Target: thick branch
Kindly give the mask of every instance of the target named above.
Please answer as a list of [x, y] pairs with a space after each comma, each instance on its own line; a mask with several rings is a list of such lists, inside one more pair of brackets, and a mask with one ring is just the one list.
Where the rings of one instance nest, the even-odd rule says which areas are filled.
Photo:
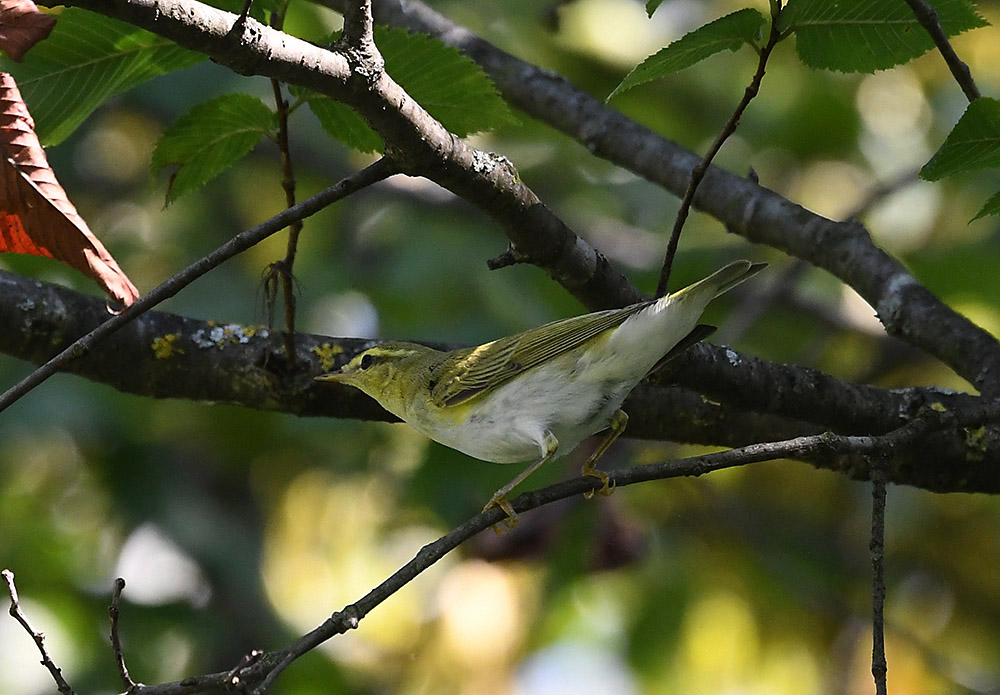
[[[975, 397], [926, 389], [887, 390], [851, 384], [811, 369], [773, 364], [712, 345], [699, 345], [670, 365], [658, 381], [684, 384], [683, 388], [641, 385], [624, 406], [630, 414], [628, 436], [731, 446], [811, 434], [827, 429], [874, 436], [897, 428], [927, 405], [953, 411], [981, 401]], [[351, 388], [333, 389], [313, 382], [312, 376], [336, 368], [373, 341], [302, 334], [296, 335], [296, 369], [288, 370], [281, 337], [269, 335], [265, 328], [201, 321], [151, 310], [108, 337], [101, 347], [70, 363], [65, 369], [123, 391], [151, 397], [172, 397], [236, 405], [303, 415], [385, 420], [391, 418], [372, 400]], [[0, 304], [0, 351], [37, 364], [107, 318], [104, 300], [0, 271], [0, 293], [8, 300]], [[898, 455], [891, 481], [939, 491], [1000, 491], [1000, 471], [979, 462], [1000, 457], [1000, 440], [992, 430], [968, 436], [963, 431], [929, 435], [918, 450]], [[867, 470], [855, 460], [841, 457], [822, 460], [817, 465], [858, 478]]]
[[[272, 45], [285, 37], [250, 21], [242, 30], [254, 34], [254, 41], [234, 42], [219, 31], [228, 15], [194, 2], [179, 4], [154, 0], [83, 0], [79, 3], [131, 21], [200, 50], [233, 67], [250, 65], [267, 75], [319, 89], [354, 104], [401, 152], [402, 159], [417, 169], [433, 169], [432, 176], [451, 183], [454, 190], [482, 204], [510, 230], [512, 223], [541, 256], [555, 259], [549, 270], [593, 307], [634, 300], [635, 290], [598, 254], [577, 239], [521, 185], [507, 162], [467, 147], [447, 133], [386, 76], [357, 90], [326, 50], [303, 44], [293, 60]], [[962, 373], [981, 385], [993, 383], [986, 378], [997, 352], [995, 340], [939, 303], [892, 259], [874, 246], [862, 228], [826, 221], [747, 181], [713, 168], [703, 183], [705, 207], [720, 206], [715, 214], [746, 234], [815, 261], [824, 261], [854, 285], [873, 291], [885, 324], [918, 344], [929, 343]], [[601, 152], [617, 151], [636, 171], [654, 170], [668, 188], [671, 181], [682, 189], [695, 156], [637, 126], [554, 77], [497, 51], [469, 34], [455, 28], [444, 37], [454, 39], [455, 32], [509, 71], [512, 66], [519, 70], [517, 90], [504, 80], [503, 69], [494, 72], [511, 99], [540, 113]], [[246, 381], [229, 386], [230, 401], [306, 413], [309, 396], [302, 398], [302, 384], [276, 387], [260, 374], [251, 370]], [[805, 412], [811, 422], [829, 425], [812, 411], [820, 409], [805, 388], [780, 390], [782, 414], [799, 420]], [[894, 409], [879, 401], [880, 413], [908, 413], [914, 402], [906, 396]], [[160, 383], [162, 395], [171, 395], [180, 386], [174, 378]], [[856, 387], [844, 384], [839, 401], [857, 399]], [[772, 376], [776, 366], [756, 362], [754, 369]], [[170, 372], [159, 364], [146, 378], [156, 380], [155, 372]], [[863, 410], [851, 409], [849, 419], [864, 418]], [[976, 445], [992, 451], [991, 436]], [[811, 379], [793, 371], [800, 383]], [[520, 252], [524, 250], [515, 234], [511, 234]], [[959, 453], [963, 445], [957, 442], [950, 450]], [[764, 400], [746, 404], [759, 409]], [[244, 364], [258, 365], [264, 362], [249, 359]], [[733, 392], [731, 381], [722, 390]]]
[[173, 296], [195, 279], [215, 268], [222, 263], [292, 223], [312, 214], [350, 194], [396, 173], [394, 166], [387, 158], [382, 158], [304, 201], [237, 235], [217, 249], [166, 280], [115, 316], [109, 318], [105, 315], [88, 331], [81, 331], [61, 344], [67, 346], [55, 355], [50, 352], [42, 365], [27, 377], [0, 395], [0, 412], [58, 371], [85, 355], [97, 344], [166, 299]]
[[[336, 358], [371, 346], [372, 341], [353, 339], [332, 340], [328, 338], [298, 334], [296, 341], [296, 369], [289, 372], [280, 336], [272, 336], [264, 326], [246, 326], [190, 319], [165, 312], [148, 311], [106, 338], [99, 349], [91, 351], [66, 365], [63, 370], [112, 386], [120, 391], [158, 398], [176, 398], [243, 405], [249, 407], [301, 414], [372, 419], [386, 418], [383, 410], [361, 394], [344, 393], [342, 398], [329, 398], [329, 391], [317, 388], [311, 377], [320, 371], [325, 357], [331, 370]], [[42, 363], [81, 335], [108, 321], [104, 300], [0, 271], [0, 293], [8, 300], [0, 304], [0, 351], [34, 363]]]
[[[829, 221], [748, 180], [713, 166], [705, 178], [694, 201], [697, 206], [751, 241], [766, 244], [825, 269], [852, 286], [873, 306], [888, 331], [942, 360], [986, 395], [1000, 394], [1000, 345], [995, 338], [942, 303], [918, 282], [901, 264], [875, 245], [862, 225]], [[578, 140], [589, 152], [618, 164], [678, 195], [683, 194], [699, 156], [625, 117], [557, 75], [512, 56], [418, 2], [410, 0], [384, 0], [375, 4], [375, 20], [430, 34], [458, 48], [484, 68], [510, 103]]]

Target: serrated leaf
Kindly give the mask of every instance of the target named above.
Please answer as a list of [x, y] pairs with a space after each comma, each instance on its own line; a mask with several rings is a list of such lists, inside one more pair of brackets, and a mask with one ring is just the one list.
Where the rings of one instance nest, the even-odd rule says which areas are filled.
[[277, 115], [258, 98], [245, 94], [228, 94], [211, 100], [195, 107], [179, 118], [167, 129], [156, 145], [152, 155], [151, 169], [154, 173], [172, 164], [178, 167], [171, 179], [166, 198], [168, 203], [213, 178], [247, 154], [263, 138], [277, 129]]
[[[374, 38], [385, 62], [386, 72], [446, 128], [460, 137], [517, 122], [516, 118], [482, 69], [455, 49], [427, 35], [410, 33], [405, 30], [376, 26]], [[384, 144], [380, 136], [352, 109], [323, 95], [300, 88], [293, 88], [292, 92], [306, 101], [326, 132], [344, 144], [363, 152], [383, 151]]]
[[[780, 18], [779, 28], [783, 31], [791, 29], [795, 32], [797, 53], [804, 64], [810, 67], [845, 72], [873, 72], [904, 63], [935, 47], [933, 41], [917, 20], [908, 4], [902, 0], [790, 0]], [[933, 0], [943, 32], [950, 36], [988, 24], [967, 0]]]
[[928, 180], [937, 180], [945, 176], [959, 172], [1000, 166], [1000, 100], [989, 98], [980, 98], [971, 102], [944, 142], [928, 163], [921, 169], [920, 176]]
[[693, 65], [723, 50], [735, 51], [745, 44], [753, 44], [767, 20], [756, 9], [746, 8], [720, 18], [689, 33], [648, 58], [630, 72], [608, 97], [608, 101], [617, 94], [636, 86], [665, 76]]
[[986, 216], [1000, 215], [1000, 192], [999, 192], [990, 197], [977, 213], [970, 221], [970, 222]]
[[516, 124], [517, 120], [490, 80], [478, 65], [461, 54], [458, 50], [424, 34], [411, 34], [405, 30], [376, 26], [375, 41], [384, 58], [386, 70], [409, 94], [450, 131], [461, 137], [474, 133], [489, 131], [504, 125]]
[[346, 146], [364, 153], [384, 152], [384, 143], [381, 137], [373, 130], [368, 125], [359, 114], [346, 105], [307, 89], [296, 86], [290, 86], [291, 93], [298, 98], [305, 100], [310, 109], [317, 118], [326, 133]]
[[40, 139], [45, 145], [54, 145], [66, 138], [95, 109], [109, 98], [160, 75], [187, 67], [204, 60], [205, 56], [182, 49], [168, 40], [118, 21], [79, 9], [67, 8], [59, 14], [57, 24], [48, 39], [36, 45], [19, 65], [5, 63], [5, 68], [15, 76], [34, 117]]

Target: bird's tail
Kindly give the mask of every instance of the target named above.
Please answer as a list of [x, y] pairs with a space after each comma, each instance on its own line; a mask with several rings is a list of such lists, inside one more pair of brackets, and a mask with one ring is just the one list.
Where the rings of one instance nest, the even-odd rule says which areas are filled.
[[[746, 260], [733, 262], [699, 281], [672, 294], [662, 297], [625, 321], [612, 335], [613, 348], [624, 354], [641, 355], [650, 360], [646, 368], [650, 368], [675, 346], [680, 343], [689, 342], [688, 337], [695, 328], [705, 308], [714, 298], [754, 275], [763, 268], [765, 264], [753, 264]], [[695, 341], [707, 334], [702, 333], [691, 337]]]
[[731, 263], [716, 271], [707, 277], [684, 288], [673, 294], [671, 298], [675, 301], [687, 296], [702, 296], [705, 304], [756, 274], [766, 267], [766, 263], [753, 264], [747, 260], [739, 260]]

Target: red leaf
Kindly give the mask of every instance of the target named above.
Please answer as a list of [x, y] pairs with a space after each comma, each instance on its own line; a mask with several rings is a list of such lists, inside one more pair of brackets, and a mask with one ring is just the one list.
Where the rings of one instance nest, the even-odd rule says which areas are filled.
[[14, 61], [20, 62], [27, 51], [38, 42], [48, 37], [56, 21], [54, 17], [40, 12], [33, 0], [0, 0], [0, 49]]
[[111, 296], [126, 305], [131, 304], [140, 294], [99, 240], [95, 237], [58, 182], [34, 131], [34, 124], [12, 76], [0, 71], [0, 250], [55, 258], [81, 271], [93, 279]]

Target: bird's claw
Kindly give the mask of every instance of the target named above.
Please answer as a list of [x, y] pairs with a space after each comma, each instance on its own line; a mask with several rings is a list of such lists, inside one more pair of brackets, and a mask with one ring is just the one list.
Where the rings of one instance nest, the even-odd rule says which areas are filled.
[[584, 493], [585, 499], [592, 499], [595, 493], [605, 496], [611, 495], [614, 491], [616, 487], [616, 483], [610, 479], [607, 473], [595, 468], [588, 469], [584, 468], [583, 474], [589, 476], [594, 477], [601, 481], [602, 485], [598, 488], [593, 488]]
[[499, 535], [511, 530], [517, 525], [518, 521], [517, 515], [506, 496], [497, 494], [491, 499], [483, 509], [484, 512], [494, 507], [498, 507], [504, 511], [507, 516], [502, 522], [495, 524], [491, 527], [494, 532]]

